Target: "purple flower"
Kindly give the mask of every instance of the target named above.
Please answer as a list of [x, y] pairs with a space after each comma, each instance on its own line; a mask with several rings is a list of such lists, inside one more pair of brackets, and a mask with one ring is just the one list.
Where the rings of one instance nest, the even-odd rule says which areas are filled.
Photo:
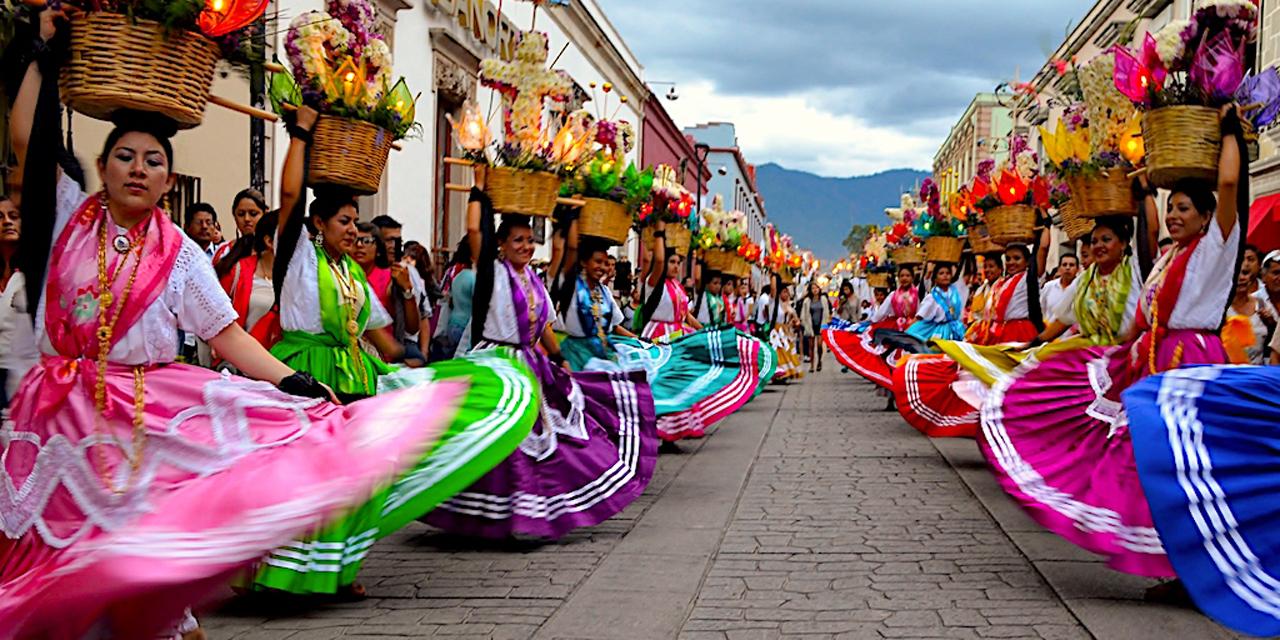
[[1271, 67], [1257, 75], [1250, 75], [1245, 79], [1236, 95], [1236, 102], [1242, 105], [1260, 105], [1262, 107], [1246, 112], [1246, 117], [1250, 117], [1254, 126], [1258, 128], [1266, 127], [1274, 122], [1280, 112], [1280, 76], [1275, 67]]
[[987, 159], [979, 162], [977, 169], [977, 177], [984, 182], [989, 181], [996, 164], [994, 159]]

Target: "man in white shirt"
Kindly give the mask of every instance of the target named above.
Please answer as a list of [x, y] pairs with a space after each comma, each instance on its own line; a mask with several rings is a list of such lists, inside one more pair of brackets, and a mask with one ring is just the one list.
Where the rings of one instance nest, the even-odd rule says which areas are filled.
[[1041, 308], [1046, 320], [1052, 320], [1050, 314], [1057, 309], [1066, 295], [1066, 290], [1073, 282], [1079, 271], [1079, 263], [1075, 255], [1069, 253], [1065, 253], [1061, 256], [1058, 271], [1059, 277], [1045, 284], [1040, 293]]
[[1252, 295], [1257, 302], [1264, 321], [1272, 332], [1275, 333], [1275, 327], [1280, 318], [1280, 312], [1276, 311], [1280, 303], [1280, 250], [1270, 252], [1263, 260], [1260, 275], [1261, 285]]
[[767, 284], [762, 287], [760, 296], [755, 301], [754, 312], [753, 319], [757, 327], [763, 327], [768, 324], [769, 318], [772, 311], [772, 300], [771, 296], [772, 290], [772, 285]]

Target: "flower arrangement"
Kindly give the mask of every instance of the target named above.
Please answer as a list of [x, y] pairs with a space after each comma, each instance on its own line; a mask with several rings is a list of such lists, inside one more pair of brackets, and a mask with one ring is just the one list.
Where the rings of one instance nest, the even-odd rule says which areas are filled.
[[1248, 0], [1207, 0], [1199, 5], [1189, 20], [1172, 22], [1154, 34], [1147, 34], [1139, 52], [1121, 47], [1116, 49], [1114, 80], [1116, 87], [1139, 107], [1149, 109], [1178, 105], [1218, 107], [1232, 100], [1244, 79], [1244, 47], [1257, 36], [1258, 7]]
[[[553, 157], [557, 158], [570, 171], [561, 188], [561, 195], [604, 199], [624, 205], [634, 213], [651, 200], [655, 177], [654, 168], [641, 171], [632, 163], [627, 163], [625, 157], [634, 147], [635, 140], [634, 129], [625, 121], [594, 120], [585, 110], [570, 115], [553, 144]], [[582, 147], [590, 144], [597, 145], [591, 153], [582, 156], [575, 147]]]
[[1275, 67], [1270, 67], [1256, 75], [1250, 74], [1245, 77], [1234, 99], [1238, 104], [1254, 107], [1244, 111], [1241, 115], [1256, 131], [1272, 125], [1280, 114], [1280, 75]]
[[935, 182], [930, 178], [923, 181], [920, 188], [920, 199], [925, 205], [925, 212], [918, 215], [912, 225], [911, 232], [914, 237], [927, 240], [932, 237], [942, 237], [957, 238], [963, 236], [967, 230], [963, 219], [959, 219], [943, 210], [940, 190]]
[[1043, 209], [1050, 207], [1048, 179], [1040, 174], [1038, 167], [1038, 154], [1028, 148], [1025, 135], [1014, 135], [1010, 141], [1010, 154], [998, 169], [991, 159], [979, 163], [977, 174], [967, 190], [973, 207], [984, 213], [1001, 206], [1028, 205]]
[[752, 264], [757, 264], [761, 259], [763, 251], [761, 247], [749, 239], [744, 237], [737, 251], [738, 256], [743, 259]]
[[697, 242], [699, 246], [705, 249], [718, 249], [734, 252], [738, 250], [747, 234], [747, 222], [745, 213], [737, 210], [726, 212], [723, 208], [723, 197], [718, 193], [713, 200], [712, 206], [702, 212], [702, 223], [698, 232]]
[[639, 226], [659, 220], [669, 223], [678, 223], [688, 227], [694, 208], [694, 196], [679, 182], [675, 170], [667, 165], [660, 165], [654, 169], [654, 176], [651, 201], [642, 205], [636, 210], [635, 221]]
[[373, 33], [374, 11], [366, 0], [329, 0], [325, 11], [312, 11], [300, 15], [292, 21], [283, 46], [292, 72], [273, 74], [270, 96], [273, 106], [278, 113], [284, 114], [291, 105], [306, 104], [322, 114], [368, 122], [392, 133], [394, 139], [401, 139], [422, 128], [414, 122], [415, 100], [403, 78], [391, 86], [392, 58], [389, 48], [380, 35]]
[[482, 85], [496, 90], [501, 94], [505, 141], [497, 150], [498, 165], [533, 171], [555, 171], [572, 163], [572, 159], [555, 155], [556, 147], [549, 138], [549, 128], [544, 121], [545, 104], [549, 99], [554, 103], [564, 103], [571, 96], [573, 80], [566, 72], [546, 69], [549, 47], [547, 34], [535, 31], [524, 31], [516, 37], [514, 57], [510, 62], [499, 59], [488, 59], [481, 62], [480, 77]]

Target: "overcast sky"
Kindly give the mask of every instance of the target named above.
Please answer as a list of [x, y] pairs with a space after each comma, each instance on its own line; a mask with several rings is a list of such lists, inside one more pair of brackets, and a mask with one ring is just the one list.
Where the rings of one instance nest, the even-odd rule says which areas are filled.
[[[893, 168], [929, 169], [935, 153], [976, 92], [989, 91], [1020, 67], [1023, 80], [1031, 77], [1095, 2], [1090, 0], [597, 0], [644, 66], [646, 81], [677, 81], [680, 99], [664, 104], [681, 127], [707, 121], [736, 122], [739, 141], [749, 162], [761, 164], [768, 162], [829, 176], [863, 175]], [[669, 89], [664, 85], [653, 88], [661, 96]]]

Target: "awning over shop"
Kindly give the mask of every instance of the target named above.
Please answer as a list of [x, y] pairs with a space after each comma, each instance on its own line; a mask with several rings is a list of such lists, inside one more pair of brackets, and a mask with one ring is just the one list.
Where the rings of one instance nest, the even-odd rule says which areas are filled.
[[1248, 238], [1248, 242], [1258, 247], [1263, 253], [1280, 248], [1280, 193], [1258, 197], [1250, 207]]

